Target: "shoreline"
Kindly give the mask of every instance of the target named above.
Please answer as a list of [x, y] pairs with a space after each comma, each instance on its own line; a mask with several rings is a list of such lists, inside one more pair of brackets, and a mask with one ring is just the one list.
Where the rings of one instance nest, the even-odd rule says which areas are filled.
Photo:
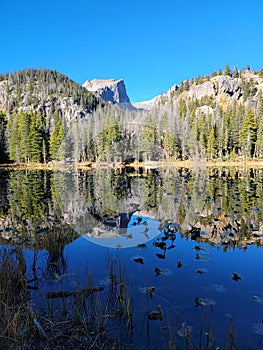
[[22, 163], [0, 164], [0, 169], [13, 170], [60, 170], [72, 168], [82, 170], [89, 170], [100, 168], [118, 169], [123, 168], [132, 168], [130, 167], [139, 168], [151, 169], [156, 168], [190, 168], [188, 169], [197, 168], [205, 168], [203, 167], [211, 168], [215, 167], [216, 168], [228, 167], [239, 168], [263, 168], [263, 160], [230, 161], [221, 161], [223, 160], [210, 161], [184, 160], [186, 161], [159, 161], [137, 162], [130, 163], [126, 164], [123, 162], [114, 163], [102, 162], [85, 162], [73, 163], [67, 164], [59, 162], [49, 163]]

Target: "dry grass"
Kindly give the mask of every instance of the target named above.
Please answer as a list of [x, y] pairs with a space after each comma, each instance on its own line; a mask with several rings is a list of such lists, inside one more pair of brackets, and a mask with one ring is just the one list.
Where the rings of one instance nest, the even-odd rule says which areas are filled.
[[96, 168], [109, 168], [109, 167], [117, 169], [119, 168], [132, 167], [137, 168], [141, 167], [146, 169], [160, 167], [190, 168], [207, 167], [209, 168], [214, 167], [232, 167], [245, 169], [246, 168], [263, 168], [263, 160], [250, 160], [228, 161], [217, 160], [211, 161], [190, 160], [178, 161], [161, 161], [137, 162], [126, 164], [120, 162], [116, 163], [98, 162], [83, 162], [67, 164], [63, 164], [62, 162], [42, 163], [20, 163], [4, 164], [0, 164], [0, 168], [7, 170], [67, 170], [70, 168], [86, 170]]
[[[69, 294], [58, 293], [54, 299], [45, 299], [48, 309], [53, 311], [49, 313], [38, 310], [37, 306], [33, 305], [28, 290], [26, 267], [22, 248], [12, 248], [0, 250], [0, 349], [46, 349], [121, 349], [122, 335], [130, 333], [132, 328], [132, 311], [131, 300], [127, 286], [125, 274], [125, 268], [118, 259], [110, 258], [108, 262], [110, 284], [104, 293], [102, 287], [98, 288], [94, 287], [92, 278], [88, 274], [86, 282], [89, 293], [83, 293], [76, 290]], [[115, 328], [119, 332], [117, 338]], [[63, 307], [57, 307], [62, 303]], [[58, 297], [60, 302], [56, 303]]]
[[[108, 255], [107, 261], [109, 285], [102, 298], [100, 293], [95, 292], [88, 295], [76, 292], [76, 297], [60, 297], [63, 304], [63, 310], [55, 306], [56, 299], [49, 305], [52, 310], [50, 315], [45, 314], [32, 305], [27, 288], [26, 271], [22, 248], [12, 249], [13, 250], [3, 249], [0, 254], [0, 348], [11, 350], [23, 349], [27, 350], [92, 349], [116, 350], [121, 349], [139, 349], [130, 342], [133, 331], [133, 310], [130, 292], [131, 287], [125, 273], [125, 265], [117, 258]], [[170, 342], [162, 349], [214, 350], [218, 349], [211, 326], [205, 333], [203, 325], [200, 326], [199, 341], [194, 339], [191, 331], [186, 332], [185, 338], [178, 339], [178, 324], [168, 323]], [[237, 350], [236, 333], [231, 319], [227, 328], [226, 339], [226, 349]], [[87, 275], [87, 288], [94, 288], [93, 279]]]

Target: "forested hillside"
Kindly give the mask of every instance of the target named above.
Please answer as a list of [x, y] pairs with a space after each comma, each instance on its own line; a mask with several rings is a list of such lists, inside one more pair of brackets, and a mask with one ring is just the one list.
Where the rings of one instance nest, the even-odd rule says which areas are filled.
[[74, 161], [96, 161], [117, 162], [134, 158], [138, 160], [184, 160], [188, 159], [211, 160], [263, 159], [263, 70], [254, 73], [250, 68], [238, 70], [226, 66], [224, 71], [218, 71], [206, 76], [184, 81], [179, 85], [175, 85], [164, 94], [151, 101], [151, 108], [147, 110], [140, 109], [133, 111], [123, 110], [98, 98], [83, 87], [57, 72], [43, 69], [39, 70], [30, 69], [0, 76], [0, 162], [44, 162], [61, 160]]
[[184, 159], [193, 158], [210, 160], [219, 158], [224, 160], [233, 159], [241, 159], [262, 158], [263, 154], [263, 104], [262, 93], [263, 85], [262, 70], [257, 73], [252, 72], [249, 68], [245, 70], [235, 70], [231, 71], [227, 65], [224, 72], [215, 72], [208, 76], [185, 81], [172, 92], [159, 97], [156, 104], [155, 112], [163, 117], [166, 112], [170, 123], [169, 130], [173, 127], [180, 158]]
[[1, 148], [0, 161], [3, 162], [11, 161], [20, 162], [46, 162], [53, 159], [55, 160], [57, 152], [64, 137], [75, 120], [81, 119], [93, 112], [97, 106], [104, 103], [80, 85], [74, 82], [67, 77], [55, 71], [44, 69], [27, 69], [10, 74], [0, 75], [0, 144]]

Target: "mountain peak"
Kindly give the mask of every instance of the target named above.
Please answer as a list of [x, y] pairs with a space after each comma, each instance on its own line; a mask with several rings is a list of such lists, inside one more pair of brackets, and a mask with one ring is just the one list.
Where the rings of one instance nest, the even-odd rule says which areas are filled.
[[112, 104], [116, 104], [120, 107], [124, 109], [135, 109], [130, 102], [130, 100], [127, 94], [125, 84], [123, 79], [116, 80], [114, 79], [98, 79], [96, 78], [91, 80], [87, 80], [83, 85], [89, 92], [94, 92], [105, 100], [111, 102]]

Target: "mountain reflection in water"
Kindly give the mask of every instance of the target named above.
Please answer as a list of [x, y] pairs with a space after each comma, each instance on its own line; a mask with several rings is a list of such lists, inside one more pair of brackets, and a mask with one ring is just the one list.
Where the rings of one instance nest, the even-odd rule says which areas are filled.
[[[116, 254], [125, 263], [127, 276], [132, 279], [134, 304], [134, 346], [139, 349], [141, 342], [147, 349], [162, 348], [164, 340], [168, 344], [170, 334], [163, 331], [168, 324], [179, 325], [175, 332], [179, 338], [178, 344], [183, 346], [185, 330], [181, 325], [191, 324], [191, 336], [198, 339], [201, 323], [206, 331], [212, 326], [218, 338], [223, 339], [230, 316], [237, 330], [241, 349], [244, 344], [251, 349], [256, 349], [260, 341], [259, 323], [262, 319], [261, 303], [263, 294], [262, 268], [263, 220], [263, 169], [238, 169], [226, 168], [205, 169], [165, 168], [144, 170], [143, 169], [97, 169], [85, 171], [1, 171], [0, 182], [0, 242], [3, 248], [21, 249], [24, 255], [29, 280], [33, 281], [31, 294], [36, 306], [46, 307], [40, 297], [44, 291], [71, 290], [74, 285], [84, 290], [87, 270], [95, 272], [95, 283], [106, 279], [105, 254]], [[160, 307], [163, 315], [154, 323], [151, 314]]]

